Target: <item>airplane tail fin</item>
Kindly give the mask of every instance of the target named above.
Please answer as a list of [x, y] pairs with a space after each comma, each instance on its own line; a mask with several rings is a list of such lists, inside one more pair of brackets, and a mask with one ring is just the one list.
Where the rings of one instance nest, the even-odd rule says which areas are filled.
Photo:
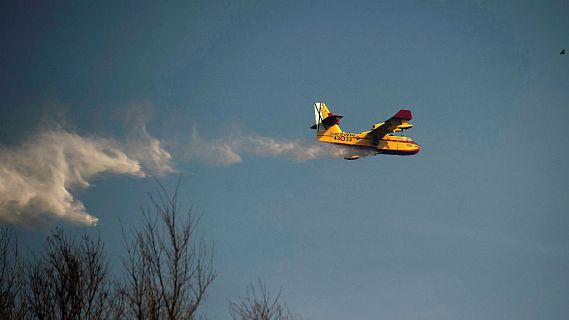
[[317, 136], [321, 136], [327, 133], [337, 133], [342, 132], [339, 126], [340, 120], [343, 116], [335, 114], [329, 111], [325, 103], [314, 103], [315, 123], [311, 128], [317, 130]]

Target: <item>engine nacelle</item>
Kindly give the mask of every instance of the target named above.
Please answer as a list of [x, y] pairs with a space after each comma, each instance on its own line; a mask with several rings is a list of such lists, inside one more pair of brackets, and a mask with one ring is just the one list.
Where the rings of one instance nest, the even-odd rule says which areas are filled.
[[[393, 132], [399, 132], [412, 128], [413, 126], [412, 124], [405, 122], [396, 127]], [[375, 124], [374, 124], [371, 129], [372, 131], [384, 124], [384, 122], [379, 123]]]
[[409, 129], [413, 127], [413, 125], [409, 123], [403, 123], [400, 125], [398, 125], [394, 131], [395, 132], [400, 132]]

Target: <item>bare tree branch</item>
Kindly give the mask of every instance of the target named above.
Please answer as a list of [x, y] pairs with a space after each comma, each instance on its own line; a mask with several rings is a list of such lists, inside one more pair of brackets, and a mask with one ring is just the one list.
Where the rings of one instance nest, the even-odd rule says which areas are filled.
[[11, 320], [12, 319], [24, 319], [27, 313], [27, 308], [24, 295], [25, 283], [24, 274], [18, 251], [18, 244], [13, 230], [7, 227], [2, 227], [0, 230], [0, 314], [3, 319]]
[[48, 237], [44, 253], [39, 256], [34, 256], [32, 261], [27, 268], [27, 300], [32, 318], [43, 319], [105, 319], [118, 318], [122, 307], [117, 304], [120, 300], [116, 301], [110, 280], [108, 264], [104, 255], [104, 247], [100, 239], [94, 240], [85, 234], [78, 242], [75, 238], [67, 238], [61, 229], [57, 229]]
[[246, 296], [240, 297], [238, 301], [230, 301], [230, 314], [234, 320], [291, 320], [295, 319], [286, 305], [280, 301], [281, 290], [278, 291], [276, 295], [272, 297], [264, 283], [259, 279], [256, 286], [252, 284], [248, 287]]
[[129, 303], [129, 315], [137, 319], [195, 319], [198, 315], [197, 310], [205, 298], [207, 289], [214, 279], [212, 251], [197, 231], [200, 217], [190, 209], [184, 215], [180, 214], [178, 206], [178, 192], [181, 179], [178, 181], [174, 193], [170, 195], [159, 181], [157, 193], [148, 195], [152, 205], [152, 210], [142, 210], [143, 222], [141, 228], [133, 230], [133, 240], [129, 242], [123, 228], [123, 238], [126, 246], [127, 256], [123, 263], [127, 274], [121, 288], [121, 292]]

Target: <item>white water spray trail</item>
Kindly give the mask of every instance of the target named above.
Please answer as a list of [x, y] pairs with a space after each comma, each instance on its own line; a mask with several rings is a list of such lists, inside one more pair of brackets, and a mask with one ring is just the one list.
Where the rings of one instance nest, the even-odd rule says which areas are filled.
[[136, 176], [141, 177], [145, 176], [144, 170], [161, 174], [173, 171], [170, 165], [171, 154], [161, 148], [160, 141], [153, 138], [144, 130], [137, 138], [124, 144], [112, 139], [85, 137], [62, 130], [48, 130], [40, 133], [18, 146], [0, 147], [0, 223], [22, 224], [33, 227], [46, 223], [53, 219], [58, 219], [73, 223], [88, 225], [95, 225], [99, 219], [88, 213], [83, 203], [75, 199], [71, 191], [75, 188], [86, 188], [90, 186], [90, 180], [97, 175], [105, 173]]
[[347, 157], [355, 154], [360, 155], [369, 155], [374, 153], [360, 151], [350, 148], [346, 148], [329, 144], [319, 144], [314, 142], [280, 139], [256, 135], [246, 134], [234, 133], [224, 138], [208, 140], [201, 137], [195, 127], [191, 132], [189, 143], [185, 144], [181, 149], [181, 156], [188, 161], [198, 161], [205, 164], [214, 165], [229, 165], [235, 163], [241, 162], [243, 155], [282, 157], [295, 161], [303, 161], [325, 157], [334, 158], [338, 158]]

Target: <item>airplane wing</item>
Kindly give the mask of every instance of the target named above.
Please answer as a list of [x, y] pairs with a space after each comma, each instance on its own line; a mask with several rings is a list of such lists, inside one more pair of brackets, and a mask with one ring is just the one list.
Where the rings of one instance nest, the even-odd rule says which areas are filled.
[[370, 132], [372, 134], [380, 139], [389, 134], [397, 131], [401, 131], [401, 129], [407, 129], [413, 126], [407, 122], [412, 119], [411, 111], [406, 109], [401, 109], [403, 110], [398, 111], [395, 115], [386, 121], [380, 124], [374, 126]]

